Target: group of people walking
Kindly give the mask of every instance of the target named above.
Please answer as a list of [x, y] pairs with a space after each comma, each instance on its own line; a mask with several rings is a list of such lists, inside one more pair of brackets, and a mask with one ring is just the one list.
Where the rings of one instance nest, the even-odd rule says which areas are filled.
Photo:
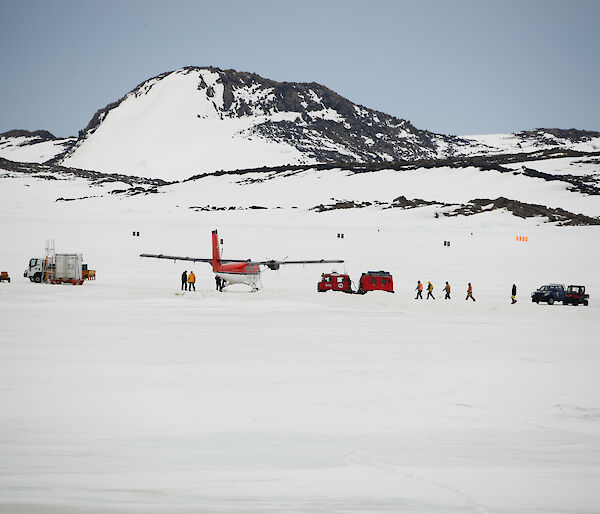
[[[472, 285], [469, 281], [467, 289], [467, 294], [465, 300], [471, 299], [476, 302], [476, 300], [473, 295], [473, 290]], [[417, 294], [415, 299], [423, 299], [422, 295], [423, 289], [423, 284], [419, 280], [416, 288]], [[427, 295], [426, 299], [431, 298], [435, 300], [433, 293], [434, 288], [432, 283], [428, 281], [427, 290]], [[451, 291], [451, 287], [448, 281], [446, 281], [443, 291], [446, 293], [444, 299], [451, 299], [450, 295]], [[516, 284], [513, 283], [511, 293], [511, 303], [513, 304], [517, 303], [516, 297], [517, 291]]]
[[[435, 296], [433, 294], [434, 287], [432, 283], [428, 281], [427, 290], [427, 295], [426, 300], [431, 298], [435, 300]], [[450, 292], [451, 294], [451, 287], [448, 281], [446, 281], [443, 290], [445, 293], [444, 299], [451, 299]], [[422, 295], [423, 289], [423, 284], [419, 280], [416, 288], [417, 294], [415, 299], [423, 299]], [[472, 287], [471, 283], [468, 283], [467, 294], [466, 301], [470, 298], [475, 302], [472, 292]]]
[[192, 288], [195, 292], [195, 284], [196, 278], [192, 270], [188, 276], [187, 271], [187, 270], [182, 273], [181, 278], [181, 290], [190, 290], [191, 292]]

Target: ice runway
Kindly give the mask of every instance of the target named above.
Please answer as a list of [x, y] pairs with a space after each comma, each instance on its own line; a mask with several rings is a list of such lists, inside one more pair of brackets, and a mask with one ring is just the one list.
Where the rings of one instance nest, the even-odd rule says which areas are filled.
[[6, 512], [18, 512], [18, 504], [40, 504], [59, 509], [63, 506], [109, 510], [230, 512], [593, 512], [600, 503], [595, 485], [600, 477], [600, 409], [597, 404], [599, 348], [594, 335], [598, 328], [598, 309], [520, 304], [513, 306], [499, 297], [468, 304], [463, 300], [421, 302], [377, 292], [361, 297], [333, 294], [268, 292], [220, 294], [207, 289], [181, 296], [172, 291], [156, 296], [151, 292], [112, 299], [100, 281], [77, 288], [43, 286], [20, 282], [0, 291], [3, 332], [1, 374], [2, 501]]

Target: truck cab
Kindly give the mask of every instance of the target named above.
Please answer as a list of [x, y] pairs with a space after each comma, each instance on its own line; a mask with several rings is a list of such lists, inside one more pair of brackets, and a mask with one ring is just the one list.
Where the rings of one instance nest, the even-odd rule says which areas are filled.
[[31, 282], [35, 282], [38, 283], [42, 282], [44, 271], [44, 263], [43, 259], [39, 258], [31, 258], [29, 262], [28, 267], [24, 272], [24, 277], [29, 278]]
[[532, 302], [538, 303], [541, 302], [545, 302], [550, 305], [555, 304], [553, 302], [564, 301], [566, 288], [563, 284], [548, 284], [540, 287], [535, 291], [531, 295]]

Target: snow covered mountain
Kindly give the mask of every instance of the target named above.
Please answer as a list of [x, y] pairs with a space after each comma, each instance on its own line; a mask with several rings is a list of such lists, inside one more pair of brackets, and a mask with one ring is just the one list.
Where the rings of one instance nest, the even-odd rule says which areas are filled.
[[0, 134], [0, 156], [13, 161], [41, 163], [52, 160], [63, 154], [77, 142], [76, 137], [59, 139], [49, 132], [44, 130], [33, 131], [21, 130], [13, 130]]
[[600, 133], [580, 130], [540, 129], [518, 133], [460, 137], [419, 130], [408, 121], [357, 105], [319, 84], [276, 82], [254, 74], [210, 67], [187, 67], [146, 80], [128, 94], [98, 111], [77, 138], [57, 139], [48, 132], [13, 131], [0, 135], [0, 157], [21, 162], [46, 162], [107, 173], [116, 173], [178, 181], [194, 175], [218, 171], [301, 164], [330, 163], [381, 163], [478, 155], [527, 152], [555, 148], [595, 151], [600, 150]]
[[416, 129], [409, 122], [359, 106], [318, 84], [279, 83], [253, 74], [221, 69], [191, 67], [160, 75], [143, 83], [120, 100], [97, 112], [80, 136], [79, 140], [62, 161], [64, 165], [101, 171], [118, 170], [134, 174], [167, 178], [185, 178], [198, 173], [226, 169], [324, 162], [380, 162], [404, 159], [433, 158], [445, 155], [450, 145], [459, 139]]

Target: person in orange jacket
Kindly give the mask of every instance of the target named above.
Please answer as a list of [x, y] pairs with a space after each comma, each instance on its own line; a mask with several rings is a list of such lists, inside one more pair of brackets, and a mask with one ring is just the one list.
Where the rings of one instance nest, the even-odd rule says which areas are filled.
[[417, 295], [415, 299], [423, 299], [422, 297], [423, 285], [419, 280], [416, 288], [417, 294]]
[[470, 298], [474, 301], [476, 301], [474, 297], [473, 296], [472, 291], [472, 287], [471, 283], [468, 283], [467, 295], [465, 300], [467, 300]]
[[189, 274], [188, 277], [188, 289], [191, 291], [193, 287], [194, 292], [195, 290], [195, 276], [192, 270]]

